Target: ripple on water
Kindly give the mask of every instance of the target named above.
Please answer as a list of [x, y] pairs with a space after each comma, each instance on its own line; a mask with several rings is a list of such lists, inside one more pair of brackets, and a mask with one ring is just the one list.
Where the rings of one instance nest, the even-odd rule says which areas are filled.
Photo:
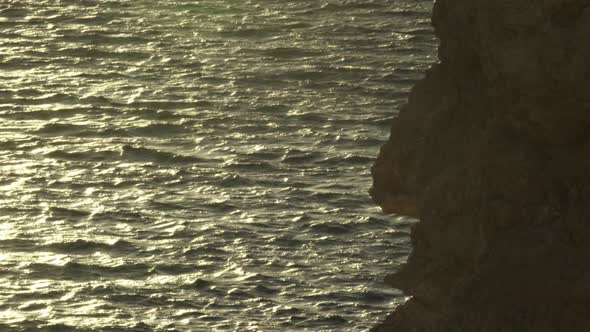
[[381, 279], [406, 258], [410, 248], [409, 232], [414, 220], [383, 216], [369, 200], [370, 167], [379, 146], [387, 138], [391, 116], [407, 98], [409, 89], [433, 59], [435, 43], [429, 23], [431, 1], [258, 0], [240, 1], [21, 0], [0, 4], [0, 120], [0, 264], [2, 331], [295, 331], [364, 331], [404, 298], [400, 292], [388, 288]]

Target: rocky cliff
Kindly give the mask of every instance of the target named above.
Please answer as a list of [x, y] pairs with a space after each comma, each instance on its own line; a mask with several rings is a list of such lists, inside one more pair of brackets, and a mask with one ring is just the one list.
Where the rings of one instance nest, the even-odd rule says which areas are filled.
[[426, 77], [414, 87], [408, 103], [394, 120], [389, 141], [383, 146], [373, 170], [374, 183], [371, 195], [385, 212], [412, 215], [420, 219], [412, 231], [413, 251], [406, 265], [385, 280], [412, 297], [372, 331], [443, 331], [448, 332], [547, 331], [590, 331], [590, 0], [437, 0], [433, 15], [433, 24], [440, 40], [439, 63], [432, 66]]

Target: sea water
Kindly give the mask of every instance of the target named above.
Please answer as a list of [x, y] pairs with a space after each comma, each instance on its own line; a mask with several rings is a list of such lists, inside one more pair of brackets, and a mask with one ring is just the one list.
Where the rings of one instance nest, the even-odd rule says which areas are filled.
[[364, 331], [383, 318], [404, 296], [383, 283], [383, 277], [401, 263], [410, 251], [408, 235], [412, 220], [399, 216], [384, 216], [369, 198], [370, 168], [381, 144], [387, 139], [390, 121], [434, 57], [435, 41], [429, 21], [432, 2], [419, 0], [0, 0], [0, 331]]

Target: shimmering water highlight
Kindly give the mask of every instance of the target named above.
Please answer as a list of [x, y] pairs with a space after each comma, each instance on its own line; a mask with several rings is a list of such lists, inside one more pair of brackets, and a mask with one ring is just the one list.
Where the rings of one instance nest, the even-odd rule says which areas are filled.
[[409, 88], [433, 59], [435, 44], [429, 24], [430, 1], [258, 0], [155, 1], [151, 0], [0, 0], [0, 282], [0, 331], [105, 331], [363, 331], [380, 319], [404, 297], [381, 282], [387, 270], [408, 255], [410, 219], [383, 216], [367, 196], [370, 166], [380, 144], [386, 139], [390, 118], [405, 99]]

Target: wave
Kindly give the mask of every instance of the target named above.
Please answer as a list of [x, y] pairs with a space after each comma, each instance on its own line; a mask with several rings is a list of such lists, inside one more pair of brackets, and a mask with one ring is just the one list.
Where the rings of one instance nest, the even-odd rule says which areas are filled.
[[86, 280], [109, 279], [115, 280], [120, 279], [129, 279], [134, 280], [144, 279], [154, 273], [152, 267], [146, 264], [138, 263], [123, 264], [112, 266], [107, 266], [95, 264], [87, 264], [72, 262], [68, 262], [64, 266], [42, 263], [30, 263], [24, 266], [26, 270], [26, 278], [34, 280], [42, 279], [65, 280], [74, 280], [79, 281]]
[[132, 161], [140, 161], [164, 163], [195, 163], [206, 162], [210, 160], [191, 156], [188, 156], [143, 147], [135, 147], [128, 145], [124, 145], [121, 149], [121, 158]]
[[103, 151], [97, 151], [75, 152], [68, 152], [61, 150], [55, 150], [45, 154], [44, 157], [60, 160], [67, 161], [88, 162], [92, 162], [114, 160], [120, 155], [115, 151], [111, 151], [107, 150]]
[[57, 136], [55, 135], [63, 136], [67, 136], [72, 135], [79, 134], [87, 130], [86, 126], [70, 124], [60, 123], [48, 123], [30, 133], [37, 135]]
[[167, 123], [157, 123], [151, 124], [145, 126], [139, 127], [130, 128], [126, 129], [127, 132], [135, 136], [144, 136], [153, 137], [162, 136], [177, 135], [190, 132], [187, 128], [182, 125]]
[[139, 251], [139, 248], [133, 244], [124, 240], [118, 240], [111, 244], [80, 239], [73, 240], [75, 241], [53, 243], [45, 244], [38, 249], [59, 253], [68, 254], [85, 255], [97, 252], [101, 252], [120, 255], [130, 254]]

